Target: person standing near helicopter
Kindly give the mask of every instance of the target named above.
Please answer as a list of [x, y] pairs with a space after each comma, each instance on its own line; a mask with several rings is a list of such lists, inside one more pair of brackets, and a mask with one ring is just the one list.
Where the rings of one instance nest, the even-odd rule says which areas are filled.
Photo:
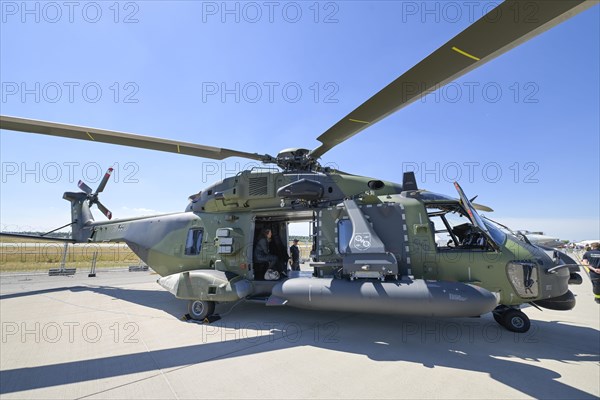
[[595, 295], [595, 302], [600, 304], [600, 243], [596, 242], [591, 245], [591, 250], [585, 252], [582, 258], [584, 266], [585, 264], [589, 270], [589, 275], [592, 282], [594, 297]]
[[300, 254], [299, 250], [298, 245], [299, 240], [294, 238], [292, 246], [290, 246], [291, 265], [291, 269], [294, 271], [298, 271], [300, 270], [300, 266], [299, 262], [300, 258]]

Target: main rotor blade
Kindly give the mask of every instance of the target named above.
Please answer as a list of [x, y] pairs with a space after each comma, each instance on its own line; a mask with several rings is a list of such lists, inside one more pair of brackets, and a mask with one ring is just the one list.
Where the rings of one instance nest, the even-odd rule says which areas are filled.
[[99, 209], [109, 220], [112, 218], [112, 214], [103, 204], [98, 201], [96, 201], [96, 203]]
[[206, 158], [221, 160], [230, 157], [239, 157], [262, 161], [268, 161], [273, 160], [271, 156], [244, 152], [166, 139], [120, 132], [42, 121], [1, 115], [0, 120], [0, 129], [57, 136], [75, 139], [100, 142], [142, 148]]
[[113, 171], [113, 168], [109, 168], [105, 174], [98, 187], [96, 191], [96, 193], [101, 193], [104, 189]]
[[488, 206], [476, 203], [472, 203], [473, 206], [476, 210], [480, 211], [489, 212], [493, 212], [494, 210]]
[[88, 195], [92, 193], [92, 189], [86, 184], [81, 180], [79, 180], [78, 183], [78, 187]]
[[493, 59], [507, 51], [594, 5], [598, 4], [598, 0], [506, 0], [398, 78], [346, 116], [317, 138], [322, 144], [310, 153], [314, 158], [318, 158], [331, 149], [363, 130], [411, 103], [438, 89], [442, 86]]

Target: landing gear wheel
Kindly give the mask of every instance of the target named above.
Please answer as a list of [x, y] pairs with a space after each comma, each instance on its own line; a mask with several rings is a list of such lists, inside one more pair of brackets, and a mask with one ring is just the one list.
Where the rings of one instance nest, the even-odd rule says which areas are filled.
[[504, 326], [503, 312], [495, 311], [493, 312], [492, 313], [493, 317], [497, 323], [503, 326]]
[[492, 312], [493, 317], [494, 319], [499, 325], [504, 326], [504, 313], [511, 308], [508, 307], [503, 305], [498, 305]]
[[528, 317], [521, 311], [516, 309], [509, 309], [501, 315], [503, 320], [502, 326], [511, 331], [518, 333], [523, 333], [527, 332], [530, 328], [530, 321]]
[[188, 313], [192, 319], [201, 321], [210, 316], [214, 313], [215, 307], [215, 303], [212, 301], [194, 300], [190, 300], [188, 304]]

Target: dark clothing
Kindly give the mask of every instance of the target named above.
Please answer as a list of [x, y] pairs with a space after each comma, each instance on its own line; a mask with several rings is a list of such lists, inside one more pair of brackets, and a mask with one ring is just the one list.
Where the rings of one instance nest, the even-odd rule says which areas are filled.
[[600, 274], [594, 272], [590, 270], [589, 273], [590, 279], [592, 283], [594, 296], [597, 303], [600, 303]]
[[[592, 250], [587, 252], [583, 255], [583, 259], [588, 261], [590, 267], [595, 268], [600, 268], [600, 250]], [[597, 303], [600, 303], [600, 274], [597, 273], [591, 270], [589, 270], [590, 279], [592, 283], [594, 296]]]
[[257, 262], [265, 263], [269, 264], [268, 268], [272, 270], [278, 260], [277, 256], [270, 254], [269, 247], [269, 243], [266, 237], [262, 237], [257, 243], [254, 250], [254, 257]]
[[264, 259], [269, 255], [269, 245], [268, 241], [266, 237], [261, 237], [258, 241], [255, 247], [254, 253], [254, 257], [259, 261], [263, 261], [264, 263]]
[[270, 253], [278, 257], [277, 271], [284, 273], [287, 271], [287, 263], [289, 258], [288, 254], [286, 250], [286, 246], [282, 242], [280, 237], [274, 235], [270, 243]]
[[290, 268], [294, 271], [299, 271], [300, 269], [299, 261], [300, 257], [299, 247], [295, 244], [290, 247], [290, 252], [292, 263]]
[[587, 260], [590, 266], [594, 268], [600, 268], [600, 250], [592, 250], [584, 253], [583, 257], [583, 260]]

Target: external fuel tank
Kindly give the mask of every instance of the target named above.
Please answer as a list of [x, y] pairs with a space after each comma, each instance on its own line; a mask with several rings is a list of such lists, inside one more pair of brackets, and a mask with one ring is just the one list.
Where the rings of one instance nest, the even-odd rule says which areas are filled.
[[353, 280], [299, 277], [283, 281], [273, 286], [270, 304], [284, 304], [295, 308], [339, 311], [445, 317], [468, 317], [479, 316], [493, 310], [498, 305], [496, 296], [488, 290], [469, 284], [457, 282], [414, 280], [406, 279], [395, 281], [363, 280]]

